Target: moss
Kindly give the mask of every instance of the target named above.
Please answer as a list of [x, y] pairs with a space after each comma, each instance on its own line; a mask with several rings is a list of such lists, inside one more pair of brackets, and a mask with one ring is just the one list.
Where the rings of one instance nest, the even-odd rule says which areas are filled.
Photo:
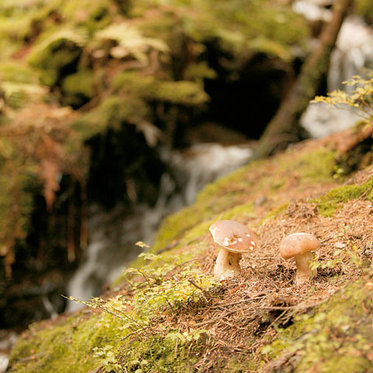
[[146, 118], [149, 114], [149, 107], [145, 101], [140, 98], [131, 96], [128, 97], [124, 96], [113, 95], [104, 99], [97, 107], [81, 117], [72, 124], [72, 128], [78, 132], [85, 140], [95, 135], [104, 131], [108, 128], [120, 128], [121, 125], [126, 122], [133, 122], [140, 118]]
[[[133, 296], [130, 302], [120, 296], [104, 302], [94, 299], [88, 303], [94, 309], [99, 308], [105, 312], [99, 313], [81, 312], [67, 319], [63, 319], [51, 326], [47, 325], [38, 330], [32, 326], [28, 337], [21, 340], [12, 352], [11, 361], [12, 371], [17, 372], [87, 372], [104, 365], [105, 369], [108, 364], [120, 364], [130, 372], [140, 368], [147, 372], [190, 371], [197, 356], [193, 351], [204, 338], [204, 332], [196, 330], [182, 334], [177, 331], [169, 330], [165, 331], [160, 327], [152, 326], [150, 321], [158, 315], [166, 305], [174, 311], [187, 302], [198, 302], [202, 293], [200, 289], [208, 289], [215, 284], [215, 280], [209, 276], [202, 275], [196, 268], [184, 266], [172, 278], [166, 277], [167, 272], [181, 264], [172, 257], [152, 255], [150, 261], [141, 266], [141, 271], [132, 269], [127, 271], [126, 279], [131, 282], [132, 275], [145, 276], [147, 287], [141, 281], [133, 283]], [[145, 337], [137, 339], [136, 335], [146, 329], [150, 331]], [[116, 354], [121, 354], [121, 361], [113, 361]], [[198, 284], [198, 288], [189, 282], [189, 278]], [[104, 355], [110, 353], [110, 359]]]
[[[105, 351], [109, 347], [115, 356], [120, 351], [121, 358], [114, 361], [131, 373], [140, 369], [144, 372], [185, 372], [192, 371], [193, 364], [199, 356], [195, 352], [199, 343], [188, 343], [184, 341], [170, 338], [172, 331], [165, 335], [161, 334], [155, 334], [138, 340], [129, 338], [121, 343], [123, 336], [120, 325], [114, 320], [109, 320], [107, 316], [97, 315], [90, 315], [89, 319], [79, 316], [74, 316], [57, 326], [33, 333], [32, 343], [26, 339], [18, 343], [12, 354], [10, 361], [12, 372], [23, 373], [44, 373], [50, 372], [63, 373], [71, 371], [79, 373], [86, 373], [102, 366], [106, 367], [109, 361], [105, 356], [100, 356], [97, 351]], [[120, 350], [111, 346], [120, 346]]]
[[12, 142], [9, 142], [5, 137], [0, 140], [0, 145], [2, 149], [2, 153], [0, 157], [0, 191], [0, 239], [5, 249], [11, 249], [16, 241], [24, 239], [27, 233], [28, 221], [32, 211], [33, 203], [32, 191], [35, 187], [37, 183], [34, 176], [34, 166], [31, 159], [24, 160]]
[[272, 40], [261, 37], [259, 37], [250, 42], [250, 49], [251, 49], [256, 52], [259, 52], [267, 54], [271, 56], [278, 57], [285, 61], [291, 61], [292, 57], [291, 53], [282, 45], [274, 42]]
[[87, 100], [93, 97], [94, 93], [94, 89], [95, 79], [94, 73], [90, 70], [81, 70], [76, 73], [69, 75], [64, 79], [62, 84], [63, 96], [63, 104], [66, 105], [79, 106]]
[[188, 81], [170, 81], [160, 80], [150, 76], [146, 76], [136, 73], [130, 73], [126, 72], [118, 75], [114, 80], [113, 85], [116, 89], [136, 94], [143, 97], [148, 100], [155, 101], [168, 102], [176, 104], [191, 105], [198, 105], [207, 101], [208, 97], [199, 84]]
[[105, 314], [90, 314], [88, 318], [82, 313], [73, 316], [65, 320], [61, 320], [57, 325], [47, 326], [42, 330], [33, 330], [32, 325], [30, 332], [32, 336], [32, 340], [25, 339], [19, 342], [14, 349], [10, 358], [12, 371], [17, 372], [36, 372], [41, 373], [46, 372], [51, 372], [62, 373], [70, 371], [85, 373], [99, 366], [99, 364], [93, 353], [93, 348], [103, 346], [110, 344], [114, 345], [119, 343], [124, 334], [123, 334], [120, 323], [114, 318]]
[[28, 66], [15, 61], [10, 62], [4, 62], [0, 63], [0, 79], [3, 81], [8, 81], [20, 83], [25, 83], [34, 84], [38, 82], [38, 78], [36, 72]]
[[194, 206], [183, 209], [177, 213], [167, 217], [164, 219], [159, 230], [155, 241], [154, 248], [156, 252], [164, 248], [174, 240], [178, 238], [183, 233], [187, 230], [198, 224], [198, 221], [195, 220], [196, 217], [200, 211]]
[[[104, 313], [86, 314], [82, 313], [65, 320], [51, 328], [46, 328], [39, 331], [33, 331], [32, 340], [24, 339], [18, 344], [12, 355], [11, 362], [14, 372], [25, 372], [23, 364], [27, 365], [28, 372], [69, 371], [66, 367], [78, 372], [86, 372], [101, 366], [106, 370], [115, 364], [127, 371], [166, 372], [170, 371], [177, 372], [189, 371], [198, 357], [198, 345], [206, 342], [205, 330], [197, 330], [181, 333], [177, 330], [170, 330], [153, 321], [164, 312], [177, 312], [189, 305], [201, 301], [202, 289], [208, 290], [217, 285], [213, 277], [202, 274], [194, 264], [185, 264], [185, 255], [176, 256], [167, 254], [157, 255], [143, 254], [141, 269], [129, 268], [121, 279], [131, 286], [131, 299], [120, 296], [110, 299], [106, 302], [97, 298], [85, 303], [94, 309], [100, 308]], [[170, 270], [175, 274], [171, 277], [167, 275]], [[146, 282], [138, 280], [138, 275]], [[144, 335], [139, 333], [146, 331]]]
[[[332, 171], [334, 164], [334, 154], [325, 149], [314, 152], [307, 150], [297, 157], [291, 152], [284, 153], [274, 161], [270, 159], [250, 164], [206, 187], [199, 195], [195, 204], [166, 219], [160, 230], [154, 250], [163, 249], [174, 240], [178, 240], [177, 251], [171, 250], [165, 252], [150, 263], [143, 259], [135, 265], [148, 280], [152, 279], [151, 286], [145, 288], [142, 282], [133, 289], [131, 304], [133, 308], [126, 314], [142, 325], [149, 325], [149, 321], [169, 302], [175, 305], [185, 303], [196, 295], [196, 289], [186, 279], [190, 274], [201, 275], [194, 262], [193, 267], [177, 272], [178, 279], [166, 277], [166, 273], [190, 259], [194, 258], [207, 247], [208, 243], [200, 238], [208, 233], [208, 227], [217, 219], [238, 219], [251, 216], [254, 206], [251, 196], [258, 192], [266, 195], [285, 188], [284, 177], [290, 178], [294, 172], [302, 182], [312, 184], [332, 181]], [[120, 339], [128, 336], [129, 329], [108, 315], [94, 314], [88, 319], [78, 315], [52, 328], [34, 332], [31, 340], [25, 339], [19, 342], [12, 356], [12, 364], [16, 372], [33, 372], [62, 371], [68, 366], [78, 371], [89, 371], [103, 364], [103, 360], [94, 355], [93, 348], [105, 349], [105, 345], [113, 346], [114, 351], [121, 357], [120, 363], [129, 371], [141, 370], [145, 372], [193, 371], [193, 362], [198, 359], [198, 342], [189, 343], [173, 337], [176, 331], [155, 330], [140, 339]], [[304, 371], [316, 364], [322, 364], [326, 371], [332, 371], [333, 366], [354, 368], [350, 371], [365, 371], [367, 360], [362, 354], [367, 345], [367, 336], [360, 330], [368, 321], [363, 320], [365, 310], [373, 305], [362, 300], [372, 295], [367, 282], [345, 289], [312, 314], [297, 318], [294, 325], [280, 332], [278, 338], [268, 349], [267, 357], [275, 359], [288, 349], [294, 349], [301, 357], [297, 370]], [[373, 178], [359, 186], [349, 185], [334, 189], [319, 200], [320, 206], [323, 201], [340, 200], [341, 189], [348, 187], [348, 198], [356, 198], [365, 193], [369, 199], [373, 183]], [[221, 364], [221, 371], [239, 372], [242, 367], [240, 357]], [[112, 109], [120, 110], [120, 99], [114, 97], [104, 117], [110, 123]], [[279, 198], [276, 202], [278, 207], [268, 217], [282, 212], [287, 206], [284, 199]], [[328, 345], [328, 338], [330, 331], [336, 336], [337, 344]], [[208, 288], [214, 283], [205, 275], [202, 288]], [[339, 336], [347, 332], [348, 340], [340, 343]], [[245, 360], [245, 368], [255, 370], [254, 359], [249, 368]], [[333, 308], [338, 310], [332, 318], [331, 313]], [[119, 281], [128, 280], [126, 273]], [[338, 350], [334, 360], [333, 348]], [[175, 251], [179, 255], [175, 262]], [[342, 200], [346, 199], [345, 189]]]
[[46, 89], [38, 84], [33, 84], [8, 81], [2, 81], [0, 84], [0, 88], [3, 92], [4, 100], [6, 105], [13, 109], [19, 109], [25, 107], [31, 103], [36, 102], [44, 98], [46, 93]]
[[[154, 246], [155, 251], [161, 250], [173, 241], [183, 238], [183, 242], [188, 242], [202, 236], [208, 231], [208, 227], [216, 220], [221, 219], [228, 219], [237, 216], [241, 213], [247, 213], [251, 211], [252, 207], [252, 203], [235, 206], [235, 193], [231, 195], [226, 194], [225, 197], [218, 201], [214, 199], [204, 198], [203, 194], [198, 197], [194, 205], [183, 209], [177, 213], [167, 217], [163, 221], [157, 235]], [[188, 234], [183, 237], [184, 232]], [[211, 187], [206, 188], [211, 189]]]
[[222, 373], [234, 373], [251, 372], [255, 372], [256, 370], [256, 366], [254, 362], [254, 359], [250, 360], [251, 359], [247, 356], [243, 357], [235, 356], [234, 357], [227, 360], [222, 361], [220, 365], [218, 362], [218, 371]]
[[[322, 147], [316, 150], [313, 149], [302, 152], [294, 159], [289, 162], [286, 156], [282, 157], [282, 162], [280, 158], [280, 169], [285, 170], [296, 170], [296, 171], [303, 182], [327, 182], [333, 180], [333, 175], [335, 170], [336, 160], [336, 152], [325, 147]], [[290, 157], [294, 151], [297, 152], [297, 150], [291, 150], [289, 153]]]
[[[124, 366], [127, 372], [136, 372], [141, 369], [141, 372], [149, 372], [153, 373], [164, 372], [190, 372], [194, 371], [193, 366], [198, 358], [198, 344], [181, 343], [179, 341], [160, 335], [154, 335], [147, 338], [139, 340], [129, 340], [123, 347], [124, 355], [123, 353]], [[172, 331], [168, 333], [171, 335]]]
[[353, 199], [362, 198], [364, 197], [370, 201], [373, 201], [373, 176], [368, 181], [362, 184], [358, 185], [346, 185], [332, 189], [327, 193], [323, 196], [313, 201], [317, 203], [320, 213], [325, 216], [332, 216], [337, 209], [341, 208], [343, 204]]
[[307, 26], [303, 19], [292, 11], [290, 7], [280, 5], [271, 1], [263, 0], [249, 2], [242, 0], [238, 0], [231, 2], [215, 2], [209, 0], [197, 2], [189, 2], [181, 1], [179, 6], [190, 9], [186, 11], [182, 23], [184, 30], [189, 37], [197, 41], [210, 40], [218, 40], [221, 47], [225, 50], [237, 55], [248, 47], [247, 42], [260, 36], [280, 45], [283, 50], [287, 49], [291, 45], [300, 44], [304, 41], [308, 34]]
[[263, 352], [273, 359], [279, 358], [283, 352], [297, 354], [296, 365], [292, 367], [292, 371], [299, 372], [310, 371], [316, 369], [321, 372], [367, 372], [373, 366], [369, 352], [373, 348], [370, 327], [373, 320], [373, 284], [371, 278], [364, 278], [339, 291], [310, 315], [297, 316], [293, 325], [284, 330], [280, 330], [276, 341], [264, 348]]
[[373, 24], [373, 7], [371, 1], [367, 0], [357, 0], [355, 6], [356, 12], [360, 15], [364, 17], [365, 19], [369, 24]]
[[56, 84], [62, 76], [64, 71], [68, 67], [72, 68], [76, 65], [82, 51], [82, 45], [85, 43], [87, 36], [84, 31], [73, 28], [65, 27], [67, 28], [49, 29], [40, 37], [39, 42], [33, 48], [28, 58], [29, 63], [40, 71], [40, 79], [42, 83], [51, 86]]
[[[87, 30], [90, 35], [99, 30], [112, 23], [114, 18], [116, 15], [116, 8], [110, 4], [105, 0], [71, 0], [67, 2], [59, 0], [56, 4], [56, 8], [61, 14], [64, 19], [82, 27]], [[127, 2], [125, 1], [121, 3]]]

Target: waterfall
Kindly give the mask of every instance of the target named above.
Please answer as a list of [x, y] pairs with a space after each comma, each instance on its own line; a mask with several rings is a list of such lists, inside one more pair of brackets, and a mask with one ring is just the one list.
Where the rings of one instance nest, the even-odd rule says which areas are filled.
[[[332, 53], [328, 75], [327, 84], [327, 88], [328, 92], [339, 89], [347, 91], [349, 88], [341, 83], [350, 79], [355, 75], [365, 76], [365, 70], [369, 68], [373, 70], [373, 31], [358, 15], [353, 15], [346, 18], [340, 30], [334, 51]], [[322, 137], [327, 135], [353, 126], [360, 118], [351, 108], [338, 108], [330, 107], [322, 103], [311, 103], [301, 118], [301, 124], [308, 132], [314, 138]], [[322, 5], [325, 1], [319, 0], [309, 1], [296, 1], [293, 6], [295, 11], [299, 12], [313, 21], [330, 19], [330, 10], [323, 8]]]
[[[166, 149], [161, 149], [161, 157], [168, 166], [170, 173], [164, 173], [160, 182], [160, 191], [157, 201], [154, 206], [139, 203], [130, 215], [126, 214], [126, 209], [120, 205], [108, 212], [97, 206], [90, 206], [88, 229], [90, 242], [88, 246], [85, 260], [78, 269], [68, 285], [68, 294], [78, 299], [85, 300], [100, 294], [103, 286], [116, 278], [128, 262], [132, 260], [139, 254], [140, 250], [135, 244], [139, 240], [151, 245], [155, 233], [162, 219], [166, 216], [193, 202], [199, 190], [206, 184], [246, 163], [250, 159], [252, 152], [251, 148], [246, 145], [225, 146], [214, 143], [195, 144], [185, 151], [170, 151]], [[79, 308], [80, 304], [70, 301], [66, 310], [71, 311]]]

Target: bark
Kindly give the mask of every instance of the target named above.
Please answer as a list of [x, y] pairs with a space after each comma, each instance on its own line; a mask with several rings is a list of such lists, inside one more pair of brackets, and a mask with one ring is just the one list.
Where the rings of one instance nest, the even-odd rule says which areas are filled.
[[310, 100], [314, 98], [322, 76], [328, 72], [331, 53], [335, 45], [339, 31], [350, 6], [351, 6], [354, 0], [336, 0], [333, 7], [332, 14], [332, 19], [324, 27], [321, 33], [318, 47], [311, 53], [304, 63], [300, 73], [296, 81], [274, 117], [269, 123], [260, 140], [256, 155], [257, 158], [270, 155], [279, 150], [283, 150], [287, 146], [292, 143], [300, 140], [302, 131], [300, 124], [300, 117], [307, 107]]

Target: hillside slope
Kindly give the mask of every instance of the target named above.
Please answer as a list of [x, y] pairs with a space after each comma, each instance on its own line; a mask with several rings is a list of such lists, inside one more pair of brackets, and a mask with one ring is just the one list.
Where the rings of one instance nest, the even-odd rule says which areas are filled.
[[[273, 158], [255, 162], [208, 186], [201, 192], [195, 204], [166, 219], [159, 232], [155, 245], [133, 264], [102, 298], [90, 301], [84, 310], [49, 321], [32, 325], [17, 343], [11, 358], [10, 372], [192, 372], [291, 372], [367, 372], [372, 369], [373, 357], [372, 353], [373, 339], [369, 328], [373, 320], [373, 286], [371, 262], [373, 253], [373, 195], [372, 142], [373, 124], [318, 140], [306, 141]], [[252, 255], [244, 255], [241, 261], [242, 274], [238, 277], [219, 282], [210, 275], [217, 253], [207, 228], [218, 219], [234, 219], [252, 228], [259, 237], [260, 248]], [[294, 284], [295, 263], [283, 260], [278, 253], [279, 242], [287, 234], [304, 231], [313, 233], [322, 242], [313, 264], [318, 274], [309, 284], [298, 287]]]

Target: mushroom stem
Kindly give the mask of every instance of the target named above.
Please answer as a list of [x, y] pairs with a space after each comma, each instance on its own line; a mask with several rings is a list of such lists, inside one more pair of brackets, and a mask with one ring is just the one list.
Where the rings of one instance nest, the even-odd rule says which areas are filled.
[[230, 252], [222, 247], [218, 254], [214, 268], [214, 275], [218, 277], [222, 280], [240, 274], [240, 267], [239, 262], [241, 258], [241, 254], [237, 253]]
[[311, 269], [310, 267], [310, 263], [313, 259], [314, 256], [312, 252], [307, 252], [305, 253], [296, 255], [295, 258], [297, 270], [296, 277], [296, 285], [300, 286], [301, 285], [310, 280], [316, 273], [316, 271]]

